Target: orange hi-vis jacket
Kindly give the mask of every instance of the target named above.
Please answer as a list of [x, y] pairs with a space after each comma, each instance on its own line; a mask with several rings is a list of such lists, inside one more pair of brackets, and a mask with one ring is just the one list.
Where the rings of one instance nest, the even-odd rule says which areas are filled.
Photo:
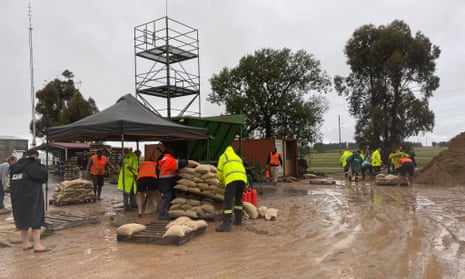
[[143, 161], [139, 166], [138, 171], [138, 175], [136, 179], [137, 180], [139, 180], [141, 178], [148, 177], [157, 178], [156, 169], [157, 165], [156, 162], [150, 161]]
[[404, 157], [399, 160], [400, 165], [402, 165], [406, 163], [413, 163], [413, 160], [412, 159], [407, 157]]
[[280, 153], [276, 151], [274, 155], [271, 151], [270, 154], [270, 165], [273, 166], [279, 166], [280, 164], [280, 159], [279, 161]]
[[106, 157], [102, 155], [99, 160], [98, 155], [95, 155], [91, 156], [91, 161], [90, 174], [93, 175], [104, 175], [105, 171], [105, 167], [107, 162], [107, 158]]
[[161, 160], [158, 161], [159, 169], [159, 178], [163, 178], [176, 177], [177, 175], [177, 171], [178, 167], [177, 162], [178, 164], [178, 160], [174, 158], [171, 154], [167, 153], [166, 153]]

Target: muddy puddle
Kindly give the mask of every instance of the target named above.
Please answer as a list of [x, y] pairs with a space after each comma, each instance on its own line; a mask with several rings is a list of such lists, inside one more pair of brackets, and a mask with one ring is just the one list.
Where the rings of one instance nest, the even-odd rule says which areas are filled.
[[[264, 185], [264, 194], [258, 197], [258, 204], [279, 209], [278, 220], [269, 222], [263, 219], [246, 220], [241, 227], [234, 226], [230, 233], [217, 233], [214, 229], [218, 222], [211, 221], [206, 232], [180, 246], [116, 241], [115, 227], [110, 225], [110, 217], [122, 214], [112, 206], [121, 201], [121, 196], [111, 184], [105, 186], [103, 200], [93, 204], [54, 207], [50, 205], [48, 211], [63, 211], [71, 214], [99, 216], [100, 223], [62, 230], [44, 238], [44, 244], [54, 249], [49, 253], [41, 254], [21, 250], [20, 245], [0, 248], [0, 278], [465, 278], [465, 190], [461, 187], [425, 187], [418, 185], [413, 187], [377, 186], [368, 181], [349, 186], [340, 179], [333, 185], [313, 185], [305, 180], [291, 183], [282, 183], [277, 186]], [[156, 220], [155, 216], [136, 217], [136, 213], [130, 212], [124, 215], [128, 222], [149, 223]], [[7, 222], [8, 215], [0, 215], [0, 222]]]

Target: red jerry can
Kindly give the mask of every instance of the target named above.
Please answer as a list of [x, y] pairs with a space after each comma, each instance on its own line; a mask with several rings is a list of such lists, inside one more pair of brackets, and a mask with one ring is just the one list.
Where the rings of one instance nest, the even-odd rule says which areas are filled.
[[252, 189], [250, 192], [251, 198], [250, 202], [256, 207], [257, 205], [257, 193], [256, 189]]
[[242, 202], [247, 202], [248, 200], [247, 201], [248, 196], [247, 195], [247, 191], [244, 191], [242, 195]]
[[251, 194], [252, 196], [250, 189], [248, 189], [247, 192], [247, 200], [246, 201], [250, 203], [251, 203], [252, 199], [251, 198]]

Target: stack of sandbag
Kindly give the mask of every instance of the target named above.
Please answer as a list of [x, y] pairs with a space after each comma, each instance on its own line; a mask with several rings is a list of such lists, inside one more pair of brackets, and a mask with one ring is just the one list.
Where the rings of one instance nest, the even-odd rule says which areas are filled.
[[206, 164], [201, 164], [196, 162], [196, 167], [193, 168], [189, 167], [184, 168], [179, 171], [180, 178], [175, 186], [176, 192], [176, 198], [171, 203], [170, 209], [167, 214], [171, 217], [187, 216], [191, 218], [202, 218], [207, 219], [222, 215], [223, 210], [224, 192], [224, 186], [220, 185], [216, 175], [216, 167]]
[[169, 208], [168, 214], [170, 217], [174, 217], [187, 216], [195, 219], [199, 218], [208, 219], [212, 219], [217, 216], [222, 215], [223, 209], [222, 203], [208, 198], [197, 196], [193, 194], [178, 192], [176, 197], [171, 203], [170, 210]]
[[407, 183], [406, 179], [402, 177], [396, 176], [398, 175], [386, 174], [388, 175], [382, 174], [378, 174], [375, 178], [375, 183], [378, 185], [406, 185]]
[[52, 197], [56, 204], [65, 203], [80, 202], [92, 200], [95, 200], [96, 197], [93, 190], [92, 182], [88, 180], [82, 179], [77, 179], [73, 180], [67, 180], [57, 184], [55, 188]]
[[243, 216], [247, 219], [252, 219], [263, 218], [268, 221], [274, 221], [277, 219], [278, 213], [278, 209], [274, 208], [269, 208], [265, 206], [262, 206], [258, 208], [251, 203], [247, 202], [243, 202]]
[[206, 164], [199, 164], [196, 168], [191, 168], [187, 167], [180, 170], [179, 174], [181, 178], [177, 183], [175, 187], [176, 190], [192, 193], [221, 201], [225, 200], [224, 199], [224, 186], [219, 185], [216, 173], [216, 167]]

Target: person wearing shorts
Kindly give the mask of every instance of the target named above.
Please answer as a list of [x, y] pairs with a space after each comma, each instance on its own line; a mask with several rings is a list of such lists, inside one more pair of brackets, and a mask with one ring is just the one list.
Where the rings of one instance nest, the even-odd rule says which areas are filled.
[[161, 201], [160, 196], [158, 192], [158, 177], [156, 171], [157, 167], [157, 163], [153, 161], [149, 160], [142, 162], [139, 166], [139, 171], [136, 179], [137, 189], [136, 199], [137, 199], [138, 216], [142, 218], [142, 213], [144, 205], [144, 201], [146, 197], [149, 193], [156, 193], [157, 205], [160, 205]]

